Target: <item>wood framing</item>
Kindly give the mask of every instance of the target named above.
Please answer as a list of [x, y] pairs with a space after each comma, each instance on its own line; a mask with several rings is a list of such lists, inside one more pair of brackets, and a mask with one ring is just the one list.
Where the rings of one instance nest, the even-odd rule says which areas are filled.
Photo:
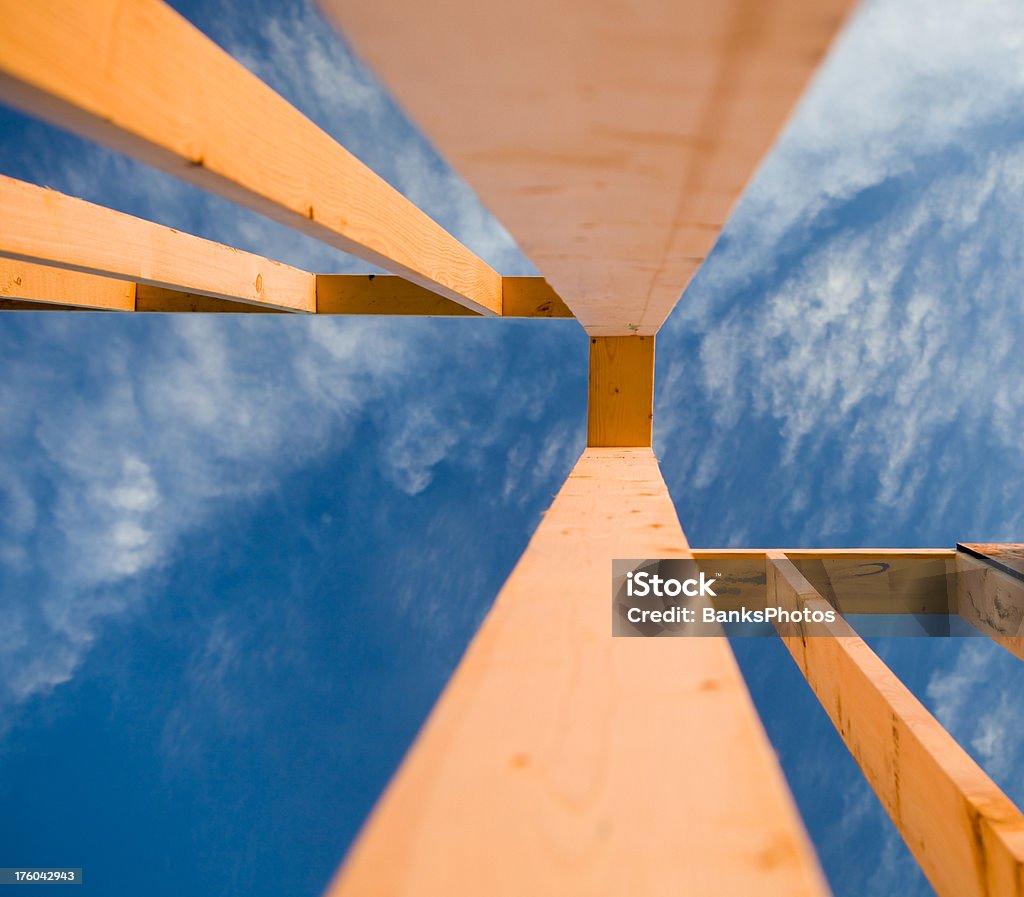
[[[84, 273], [73, 270], [0, 257], [0, 310], [25, 311], [129, 311], [159, 313], [292, 313], [291, 309], [211, 297], [207, 295]], [[318, 315], [432, 316], [437, 317], [462, 316], [480, 317], [465, 307], [396, 276], [352, 275], [309, 275], [315, 278]], [[571, 317], [571, 313], [542, 278], [532, 277], [503, 278], [503, 288], [511, 300], [506, 303], [507, 317]]]
[[0, 297], [4, 302], [0, 309], [43, 309], [50, 308], [67, 310], [71, 308], [113, 311], [131, 311], [135, 309], [136, 283], [76, 272], [0, 257]]
[[[457, 316], [476, 316], [475, 312], [402, 278], [367, 275], [324, 275], [317, 275], [317, 311], [321, 314], [359, 314]], [[503, 317], [539, 317], [562, 318], [573, 317], [571, 312], [542, 277], [502, 277], [501, 281]]]
[[960, 616], [1015, 656], [1024, 659], [1024, 582], [1019, 576], [963, 552], [958, 552], [956, 557], [957, 577], [957, 605]]
[[[1024, 894], [1024, 816], [841, 617], [835, 624], [784, 625], [779, 627], [783, 640], [939, 897], [1009, 897]], [[780, 551], [767, 554], [767, 575], [770, 594], [778, 605], [787, 609], [830, 610], [830, 606]]]
[[647, 446], [652, 445], [655, 336], [629, 336], [625, 337], [591, 337], [588, 401], [588, 445], [596, 447]]
[[491, 268], [161, 0], [31, 0], [0, 0], [0, 21], [18, 25], [0, 28], [0, 98], [26, 112], [109, 146], [237, 202], [487, 315], [501, 314], [501, 279]]
[[550, 508], [434, 710], [328, 891], [331, 897], [374, 894], [443, 897], [464, 893], [573, 897], [640, 894], [803, 895], [827, 893], [819, 868], [725, 638], [610, 639], [612, 557], [686, 557], [687, 544], [651, 449], [587, 449]]
[[0, 235], [0, 257], [65, 268], [219, 298], [262, 304], [293, 311], [314, 312], [316, 307], [314, 275], [301, 270], [31, 184], [0, 176], [0, 218], [5, 223]]
[[741, 192], [770, 147], [853, 2], [849, 0], [653, 0], [627, 12], [610, 0], [521, 0], [511, 3], [447, 0], [441, 15], [433, 4], [401, 0], [319, 0], [344, 35], [382, 77], [405, 108], [499, 218], [593, 336], [655, 333], [712, 247]]

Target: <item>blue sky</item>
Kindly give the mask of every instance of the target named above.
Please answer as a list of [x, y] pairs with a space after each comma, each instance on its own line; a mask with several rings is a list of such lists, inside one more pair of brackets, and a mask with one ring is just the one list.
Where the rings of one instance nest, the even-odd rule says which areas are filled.
[[[583, 445], [587, 340], [574, 322], [429, 321], [14, 314], [0, 316], [0, 619], [0, 865], [82, 865], [92, 894], [319, 893]], [[1023, 197], [1024, 8], [1017, 1], [874, 0], [858, 14], [659, 339], [656, 450], [693, 545], [951, 545], [958, 539], [1024, 541], [1019, 285], [1024, 271], [1019, 212]], [[506, 275], [534, 272], [512, 241], [436, 157], [308, 4], [225, 0], [174, 5]], [[837, 895], [931, 893], [780, 643], [770, 639], [745, 639], [734, 646]], [[12, 113], [0, 112], [0, 171], [317, 271], [366, 271], [366, 265], [158, 173]], [[1020, 663], [982, 639], [877, 641], [874, 646], [1018, 803], [1024, 802]]]

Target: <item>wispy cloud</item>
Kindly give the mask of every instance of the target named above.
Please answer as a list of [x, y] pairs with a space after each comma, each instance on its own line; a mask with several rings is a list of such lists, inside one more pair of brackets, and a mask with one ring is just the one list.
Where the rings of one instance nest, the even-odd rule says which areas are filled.
[[[758, 496], [765, 530], [782, 528], [788, 541], [950, 540], [952, 529], [1006, 538], [1019, 531], [1024, 519], [1007, 483], [1024, 476], [1015, 437], [1024, 423], [1013, 385], [1024, 373], [1015, 345], [1020, 333], [1019, 296], [1024, 254], [1016, 234], [1024, 192], [1024, 134], [1012, 124], [1024, 92], [1017, 48], [1024, 42], [1024, 10], [1017, 3], [937, 4], [875, 0], [856, 17], [774, 155], [770, 157], [706, 266], [670, 321], [665, 337], [683, 348], [665, 367], [659, 395], [659, 440], [676, 484], [690, 484], [706, 496], [744, 492], [756, 466], [772, 488]], [[969, 471], [970, 491], [955, 481]]]
[[1018, 784], [1019, 777], [1011, 774], [1024, 766], [1024, 721], [1019, 704], [1021, 681], [1018, 661], [988, 639], [972, 639], [963, 641], [950, 663], [938, 666], [927, 683], [926, 698], [940, 722], [970, 751], [989, 774], [1008, 790], [1016, 801], [1024, 800]]
[[[559, 401], [545, 394], [546, 378], [511, 375], [517, 336], [484, 323], [251, 318], [109, 318], [78, 315], [72, 320], [50, 316], [7, 322], [0, 338], [6, 368], [0, 402], [7, 413], [0, 443], [6, 460], [0, 489], [0, 539], [5, 547], [3, 605], [9, 632], [0, 648], [0, 704], [21, 700], [68, 679], [107, 618], [134, 607], [153, 587], [152, 577], [182, 554], [188, 537], [233, 502], [262, 495], [293, 469], [330, 453], [341, 457], [357, 427], [379, 447], [377, 470], [398, 489], [410, 495], [427, 489], [437, 464], [448, 463], [476, 472], [494, 448], [512, 441], [533, 416], [550, 414]], [[438, 349], [457, 328], [460, 354], [490, 368], [481, 378], [448, 377], [449, 361]], [[478, 411], [496, 388], [520, 386], [519, 397]], [[548, 344], [554, 350], [561, 344], [556, 331], [549, 331]]]

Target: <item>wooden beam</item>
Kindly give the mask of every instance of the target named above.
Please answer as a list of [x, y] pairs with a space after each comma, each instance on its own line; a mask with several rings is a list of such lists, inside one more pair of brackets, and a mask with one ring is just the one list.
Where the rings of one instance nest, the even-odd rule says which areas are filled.
[[313, 274], [31, 184], [0, 175], [0, 219], [5, 223], [0, 233], [0, 257], [81, 271], [219, 298], [267, 305], [290, 311], [315, 312], [315, 286]]
[[1024, 581], [1024, 544], [1014, 543], [957, 543], [957, 550], [958, 554], [964, 553], [983, 560], [989, 565], [1002, 570], [1009, 575]]
[[[212, 297], [197, 293], [143, 284], [56, 267], [0, 257], [0, 310], [74, 310], [131, 311], [157, 313], [282, 313], [280, 308]], [[480, 316], [462, 306], [397, 276], [353, 275], [309, 275], [315, 278], [318, 313], [324, 315]], [[572, 315], [541, 277], [503, 278], [508, 294], [514, 297], [507, 304], [507, 317], [567, 317]]]
[[[317, 274], [317, 309], [319, 314], [359, 314], [437, 316], [476, 316], [475, 312], [405, 279], [391, 276]], [[559, 318], [573, 317], [571, 312], [542, 277], [502, 277], [501, 281], [503, 317], [528, 318], [538, 317]]]
[[[0, 296], [3, 300], [2, 310], [89, 309], [111, 311], [131, 311], [135, 309], [136, 283], [76, 272], [0, 257]], [[0, 235], [0, 242], [6, 239]]]
[[[1011, 897], [1024, 893], [1024, 816], [841, 617], [835, 624], [779, 625], [783, 640], [939, 897]], [[830, 610], [830, 606], [781, 552], [769, 552], [767, 563], [770, 602], [789, 610]]]
[[419, 284], [485, 315], [501, 314], [501, 280], [491, 268], [161, 0], [31, 0], [0, 0], [0, 98], [28, 113], [95, 140], [212, 191]]
[[503, 302], [503, 317], [542, 318], [574, 318], [573, 312], [543, 277], [523, 276], [506, 276], [502, 278]]
[[816, 895], [828, 892], [726, 638], [610, 638], [613, 557], [685, 557], [687, 544], [651, 449], [587, 449], [545, 516], [418, 738], [363, 830], [327, 894], [438, 897], [469, 894], [577, 897], [686, 894], [695, 897], [748, 897], [755, 894]]
[[588, 418], [588, 445], [598, 447], [633, 446], [651, 446], [652, 439], [655, 337], [632, 336], [628, 337], [591, 337]]
[[749, 557], [754, 558], [763, 558], [767, 552], [781, 552], [791, 559], [866, 558], [908, 559], [913, 558], [931, 559], [940, 558], [952, 560], [956, 555], [955, 549], [943, 548], [869, 548], [692, 548], [694, 557], [700, 559]]
[[[947, 616], [956, 612], [956, 584], [954, 551], [913, 552], [876, 550], [830, 551], [804, 550], [788, 555], [800, 572], [822, 597], [844, 614], [906, 614]], [[693, 550], [699, 568], [716, 577], [720, 586], [712, 603], [719, 610], [764, 607], [766, 602], [765, 551]]]
[[612, 0], [523, 0], [502, 3], [473, 0], [446, 0], [441, 16], [434, 4], [405, 0], [320, 0], [321, 5], [453, 166], [467, 179], [593, 336], [654, 334], [715, 242], [740, 193], [762, 161], [854, 0], [649, 0], [628, 10]]
[[1024, 582], [1020, 573], [1013, 575], [1008, 569], [959, 551], [956, 558], [957, 580], [957, 606], [960, 616], [1005, 649], [1019, 658], [1024, 659]]

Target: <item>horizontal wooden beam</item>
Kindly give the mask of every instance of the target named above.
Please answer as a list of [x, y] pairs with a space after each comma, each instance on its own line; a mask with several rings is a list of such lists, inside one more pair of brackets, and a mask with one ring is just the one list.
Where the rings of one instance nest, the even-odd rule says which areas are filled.
[[[319, 314], [353, 314], [443, 316], [474, 316], [475, 312], [400, 277], [367, 275], [339, 275], [317, 274], [317, 309]], [[502, 277], [503, 317], [526, 318], [572, 318], [571, 312], [542, 277]]]
[[[0, 310], [72, 310], [133, 311], [136, 303], [136, 283], [77, 272], [0, 257]], [[6, 239], [0, 235], [0, 244]]]
[[613, 557], [686, 557], [686, 540], [651, 449], [587, 449], [559, 492], [435, 708], [328, 891], [330, 897], [373, 894], [448, 897], [459, 894], [606, 897], [613, 895], [824, 895], [828, 890], [726, 638], [610, 638]]
[[[848, 624], [840, 618], [833, 624], [779, 625], [782, 639], [939, 897], [1018, 897], [1024, 893], [1024, 816]], [[828, 610], [832, 608], [781, 552], [768, 553], [767, 572], [771, 601], [788, 610]]]
[[0, 100], [183, 178], [412, 281], [485, 315], [501, 314], [501, 281], [490, 267], [161, 0], [31, 0], [0, 0]]
[[28, 183], [0, 176], [0, 257], [96, 274], [223, 299], [261, 304], [292, 312], [314, 312], [316, 307], [314, 275], [298, 269]]
[[588, 445], [596, 447], [651, 446], [652, 439], [655, 336], [627, 336], [623, 337], [591, 337], [590, 353], [588, 424]]
[[839, 28], [854, 0], [649, 0], [634, 7], [601, 0], [445, 1], [442, 13], [422, 0], [320, 0], [321, 5], [440, 151], [479, 194], [593, 337], [655, 333], [717, 240], [733, 206], [767, 152]]
[[[291, 313], [274, 307], [212, 297], [184, 290], [148, 285], [66, 269], [0, 257], [0, 311], [39, 311], [56, 310], [131, 311], [157, 313]], [[312, 275], [315, 279], [318, 315], [380, 315], [481, 317], [466, 308], [396, 276], [354, 275]], [[570, 317], [569, 311], [542, 278], [504, 278], [504, 286], [515, 298], [506, 305], [509, 317]]]
[[735, 558], [747, 557], [754, 558], [762, 558], [769, 552], [780, 552], [792, 559], [863, 558], [874, 558], [905, 559], [916, 558], [929, 559], [940, 558], [953, 559], [956, 555], [955, 549], [949, 548], [692, 548], [693, 556], [698, 559]]

